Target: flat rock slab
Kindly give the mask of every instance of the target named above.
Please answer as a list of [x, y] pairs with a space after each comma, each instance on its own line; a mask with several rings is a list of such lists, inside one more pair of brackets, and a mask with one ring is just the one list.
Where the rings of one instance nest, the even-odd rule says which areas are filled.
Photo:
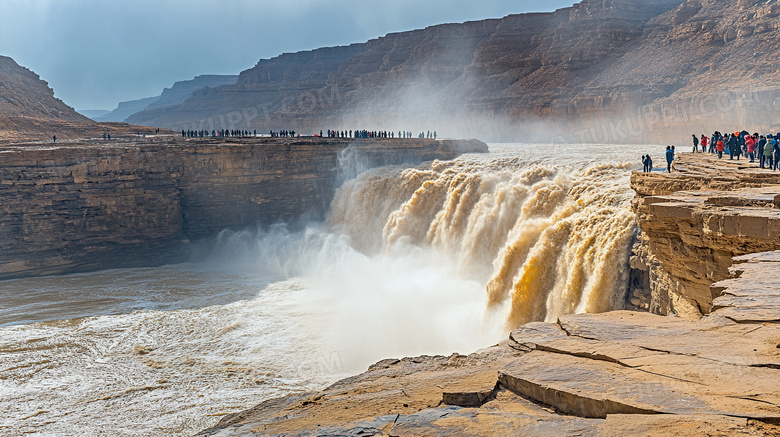
[[492, 371], [487, 373], [478, 374], [469, 378], [452, 383], [442, 385], [442, 403], [446, 405], [465, 407], [480, 407], [493, 395], [497, 387], [495, 374]]
[[761, 424], [754, 425], [749, 423], [747, 419], [724, 416], [696, 415], [609, 415], [603, 424], [599, 426], [599, 435], [603, 437], [652, 436], [682, 437], [697, 436], [738, 436], [742, 437], [764, 435], [760, 432]]
[[735, 263], [758, 262], [775, 262], [780, 263], [780, 251], [772, 251], [770, 252], [756, 253], [740, 256], [733, 258]]
[[719, 309], [718, 314], [733, 320], [738, 323], [750, 324], [765, 323], [780, 323], [780, 309], [776, 306], [760, 305], [745, 307], [731, 307]]
[[[720, 311], [721, 309], [734, 308], [746, 309], [757, 308], [764, 308], [777, 310], [780, 306], [780, 295], [751, 295], [739, 296], [725, 295], [713, 300], [713, 311]], [[718, 313], [719, 315], [729, 317], [724, 313]]]
[[720, 297], [714, 299], [713, 313], [740, 323], [756, 324], [761, 323], [780, 323], [780, 251], [773, 251], [742, 256], [734, 258], [735, 263], [729, 271], [736, 277], [714, 283], [711, 288], [717, 293], [721, 293]]
[[560, 317], [558, 323], [568, 335], [574, 335], [584, 338], [619, 341], [626, 340], [634, 341], [651, 337], [662, 336], [667, 337], [685, 335], [701, 331], [706, 331], [717, 326], [725, 326], [733, 323], [726, 320], [712, 320], [707, 323], [682, 319], [669, 316], [660, 316], [648, 313], [625, 311], [615, 311], [610, 313], [587, 315], [570, 315]]
[[[586, 418], [605, 418], [611, 414], [700, 414], [723, 415], [774, 420], [780, 420], [780, 407], [761, 396], [735, 389], [732, 395], [714, 392], [715, 385], [702, 385], [691, 381], [656, 373], [651, 370], [626, 368], [618, 364], [561, 354], [534, 351], [505, 366], [499, 373], [499, 382], [516, 394], [553, 407], [560, 412]], [[775, 372], [768, 369], [753, 369], [767, 372]]]
[[[569, 342], [577, 341], [565, 351], [574, 355], [584, 344], [581, 340], [595, 340], [599, 348], [592, 351], [597, 354], [611, 354], [612, 359], [619, 360], [628, 355], [640, 356], [635, 348], [667, 354], [694, 356], [711, 362], [740, 365], [768, 365], [780, 362], [780, 326], [773, 324], [766, 325], [740, 324], [720, 315], [721, 310], [697, 323], [672, 317], [622, 311], [593, 315], [562, 316], [558, 322], [570, 336]], [[617, 342], [619, 347], [604, 342]], [[562, 343], [551, 345], [560, 348]], [[548, 343], [539, 341], [544, 346]]]

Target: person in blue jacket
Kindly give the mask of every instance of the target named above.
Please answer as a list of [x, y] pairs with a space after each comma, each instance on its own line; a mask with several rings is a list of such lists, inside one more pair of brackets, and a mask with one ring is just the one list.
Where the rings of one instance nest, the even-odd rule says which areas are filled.
[[671, 170], [671, 165], [674, 159], [674, 152], [670, 146], [667, 146], [666, 150], [667, 170], [670, 174]]

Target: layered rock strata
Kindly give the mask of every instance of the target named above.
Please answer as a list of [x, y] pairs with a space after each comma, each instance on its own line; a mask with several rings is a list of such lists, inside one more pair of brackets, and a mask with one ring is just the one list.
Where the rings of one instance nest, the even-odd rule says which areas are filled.
[[241, 229], [285, 221], [292, 222], [304, 216], [315, 219], [323, 215], [330, 202], [341, 174], [340, 159], [363, 168], [391, 164], [415, 164], [434, 159], [451, 159], [464, 152], [487, 152], [487, 146], [479, 141], [391, 140], [293, 139], [179, 139], [172, 137], [158, 137], [145, 140], [71, 144], [56, 147], [39, 145], [9, 146], [0, 150], [0, 271], [0, 279], [30, 275], [45, 275], [123, 266], [151, 265], [175, 259], [183, 243], [214, 236], [223, 229]]
[[689, 318], [697, 318], [710, 312], [717, 294], [710, 289], [711, 283], [728, 278], [732, 257], [757, 252], [780, 249], [780, 173], [759, 168], [745, 160], [720, 160], [709, 154], [683, 154], [678, 156], [673, 173], [633, 173], [632, 186], [638, 194], [634, 204], [641, 232], [631, 260], [631, 266], [634, 271], [630, 298], [633, 304], [659, 314], [675, 314]]

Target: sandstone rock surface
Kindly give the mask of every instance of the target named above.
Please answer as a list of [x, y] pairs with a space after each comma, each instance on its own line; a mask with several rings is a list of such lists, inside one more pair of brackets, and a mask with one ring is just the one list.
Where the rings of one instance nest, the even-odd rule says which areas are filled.
[[634, 205], [642, 233], [631, 261], [632, 268], [640, 272], [634, 277], [645, 277], [649, 280], [644, 285], [632, 284], [634, 297], [644, 295], [650, 311], [662, 314], [674, 314], [694, 319], [712, 311], [713, 299], [719, 296], [709, 288], [712, 283], [728, 278], [733, 256], [780, 249], [780, 209], [777, 202], [780, 192], [780, 173], [763, 169], [746, 161], [719, 160], [711, 154], [679, 154], [674, 164], [675, 171], [671, 173], [633, 173], [632, 188], [638, 193]]
[[[423, 357], [388, 360], [371, 367], [366, 373], [339, 382], [322, 391], [267, 401], [250, 410], [223, 419], [215, 428], [203, 431], [200, 435], [369, 435], [396, 436], [419, 435], [611, 435], [629, 436], [776, 435], [780, 430], [780, 388], [772, 383], [780, 374], [776, 363], [780, 356], [780, 325], [761, 322], [737, 322], [719, 311], [697, 322], [643, 313], [620, 311], [598, 315], [564, 316], [556, 324], [532, 323], [512, 332], [510, 340], [468, 356]], [[479, 395], [479, 402], [452, 405], [453, 393], [458, 400]]]

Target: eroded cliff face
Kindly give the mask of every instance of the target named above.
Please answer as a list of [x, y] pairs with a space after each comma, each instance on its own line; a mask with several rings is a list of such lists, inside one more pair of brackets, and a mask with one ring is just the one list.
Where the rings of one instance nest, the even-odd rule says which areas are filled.
[[176, 259], [186, 242], [212, 236], [226, 228], [239, 229], [295, 220], [303, 216], [315, 219], [323, 215], [333, 195], [339, 175], [339, 160], [347, 149], [365, 167], [391, 164], [416, 163], [436, 159], [451, 159], [464, 152], [487, 152], [487, 147], [479, 141], [391, 140], [292, 139], [190, 140], [161, 137], [142, 142], [138, 140], [97, 146], [89, 143], [52, 147], [39, 146], [7, 147], [0, 151], [0, 223], [0, 279], [23, 276], [55, 274], [113, 267], [151, 265]]
[[733, 256], [780, 249], [780, 173], [758, 168], [746, 161], [719, 160], [711, 154], [678, 154], [674, 173], [633, 173], [632, 186], [638, 195], [634, 203], [641, 232], [631, 260], [631, 266], [634, 270], [631, 297], [635, 306], [660, 314], [674, 314], [689, 318], [697, 318], [710, 313], [713, 307], [713, 300], [719, 296], [719, 291], [709, 289], [712, 283], [728, 278]]
[[747, 125], [770, 126], [780, 98], [780, 69], [776, 54], [780, 48], [780, 5], [773, 1], [687, 0], [587, 0], [553, 13], [511, 15], [500, 19], [435, 26], [420, 30], [391, 34], [365, 43], [284, 55], [260, 62], [252, 69], [242, 72], [237, 84], [196, 93], [179, 107], [142, 112], [131, 118], [130, 122], [182, 129], [245, 127], [262, 130], [295, 126], [300, 129], [348, 129], [366, 125], [456, 132], [462, 130], [504, 139], [521, 134], [525, 139], [606, 142], [640, 142], [675, 138], [693, 128], [710, 130], [713, 124], [726, 131]]

